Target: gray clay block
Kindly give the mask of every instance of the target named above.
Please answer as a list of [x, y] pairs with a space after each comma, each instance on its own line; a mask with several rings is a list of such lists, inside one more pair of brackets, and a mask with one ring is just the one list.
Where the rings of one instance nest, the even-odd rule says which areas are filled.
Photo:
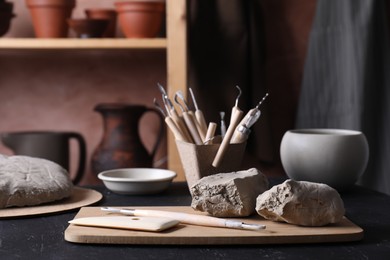
[[256, 207], [257, 213], [266, 219], [304, 226], [322, 226], [331, 223], [336, 223], [340, 221], [345, 213], [344, 204], [339, 194], [336, 190], [325, 184], [302, 181], [287, 180], [283, 183], [275, 186], [269, 190], [258, 196]]
[[196, 210], [209, 213], [211, 215], [218, 217], [237, 217], [248, 216], [255, 213], [256, 197], [268, 189], [268, 178], [258, 170], [252, 167], [250, 170], [226, 173], [221, 173], [204, 177], [198, 181], [191, 187], [192, 201], [191, 207]]

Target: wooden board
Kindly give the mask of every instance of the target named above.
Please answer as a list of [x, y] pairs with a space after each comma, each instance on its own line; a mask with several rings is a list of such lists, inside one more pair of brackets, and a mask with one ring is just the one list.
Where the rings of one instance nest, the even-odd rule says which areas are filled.
[[65, 211], [79, 208], [90, 205], [99, 201], [102, 199], [102, 194], [94, 190], [79, 187], [75, 187], [72, 195], [68, 198], [58, 201], [41, 205], [35, 206], [0, 209], [0, 218], [20, 217], [38, 215], [46, 214]]
[[[183, 244], [188, 245], [255, 244], [283, 244], [306, 243], [340, 242], [361, 240], [363, 237], [363, 230], [345, 217], [340, 223], [323, 227], [301, 227], [284, 223], [280, 223], [264, 220], [259, 215], [247, 218], [239, 219], [248, 223], [256, 223], [268, 225], [265, 230], [257, 231], [252, 231], [222, 228], [218, 228], [181, 224], [171, 229], [161, 232], [150, 232], [102, 228], [78, 226], [70, 224], [65, 233], [65, 240], [70, 242], [81, 243], [114, 244], [139, 244], [178, 245]], [[75, 218], [96, 216], [115, 215], [115, 214], [104, 212], [97, 207], [86, 207], [81, 209]], [[199, 214], [203, 213], [196, 212], [189, 207], [136, 207], [146, 209], [154, 209]]]

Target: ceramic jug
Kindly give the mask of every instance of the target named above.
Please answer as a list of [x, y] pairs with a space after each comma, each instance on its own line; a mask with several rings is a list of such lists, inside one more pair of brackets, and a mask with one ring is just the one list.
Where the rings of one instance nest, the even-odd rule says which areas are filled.
[[[92, 156], [91, 167], [93, 173], [97, 175], [99, 173], [106, 170], [122, 168], [149, 168], [153, 167], [153, 160], [158, 146], [161, 140], [163, 132], [163, 119], [157, 110], [140, 105], [134, 105], [118, 103], [113, 103], [109, 104], [99, 104], [95, 107], [95, 111], [101, 114], [103, 118], [104, 131], [102, 139]], [[160, 121], [160, 129], [151, 152], [148, 152], [143, 144], [139, 134], [140, 120], [146, 112], [152, 112], [157, 114]]]
[[79, 149], [79, 157], [77, 170], [75, 174], [71, 174], [73, 183], [77, 185], [83, 176], [85, 168], [86, 146], [84, 138], [79, 133], [71, 132], [34, 131], [30, 131], [28, 132], [19, 132], [1, 133], [1, 139], [3, 144], [13, 150], [14, 154], [42, 158], [52, 161], [60, 165], [64, 168], [69, 171], [69, 162], [70, 164], [69, 155], [70, 155], [69, 148], [69, 143], [71, 139], [75, 139], [77, 141]]

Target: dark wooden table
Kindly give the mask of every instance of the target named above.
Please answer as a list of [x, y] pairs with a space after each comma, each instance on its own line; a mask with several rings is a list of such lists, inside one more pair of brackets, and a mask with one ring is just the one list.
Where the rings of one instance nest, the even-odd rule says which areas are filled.
[[[219, 246], [162, 246], [140, 245], [98, 245], [70, 243], [64, 240], [64, 232], [68, 225], [67, 221], [74, 218], [77, 210], [63, 213], [25, 218], [9, 219], [0, 219], [0, 260], [17, 259], [113, 259], [117, 260], [130, 259], [280, 259], [390, 259], [390, 196], [359, 187], [355, 187], [349, 191], [341, 194], [345, 204], [347, 217], [355, 223], [364, 229], [365, 235], [363, 241], [342, 243], [305, 244], [283, 245]], [[127, 196], [114, 194], [103, 187], [91, 187], [103, 193], [104, 199], [97, 205], [116, 206], [190, 206], [191, 198], [185, 183], [174, 183], [167, 191], [158, 195], [140, 196]], [[273, 185], [281, 180], [272, 180]]]

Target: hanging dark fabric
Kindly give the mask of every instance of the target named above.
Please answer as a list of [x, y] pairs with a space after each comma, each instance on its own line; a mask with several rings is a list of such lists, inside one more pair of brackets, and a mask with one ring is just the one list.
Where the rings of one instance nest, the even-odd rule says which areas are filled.
[[366, 134], [370, 148], [370, 158], [368, 168], [359, 183], [390, 194], [390, 74], [390, 52], [388, 24], [386, 18], [386, 10], [385, 1], [379, 0], [318, 0], [316, 14], [310, 37], [309, 47], [306, 60], [296, 123], [296, 128], [340, 128], [360, 130]]

